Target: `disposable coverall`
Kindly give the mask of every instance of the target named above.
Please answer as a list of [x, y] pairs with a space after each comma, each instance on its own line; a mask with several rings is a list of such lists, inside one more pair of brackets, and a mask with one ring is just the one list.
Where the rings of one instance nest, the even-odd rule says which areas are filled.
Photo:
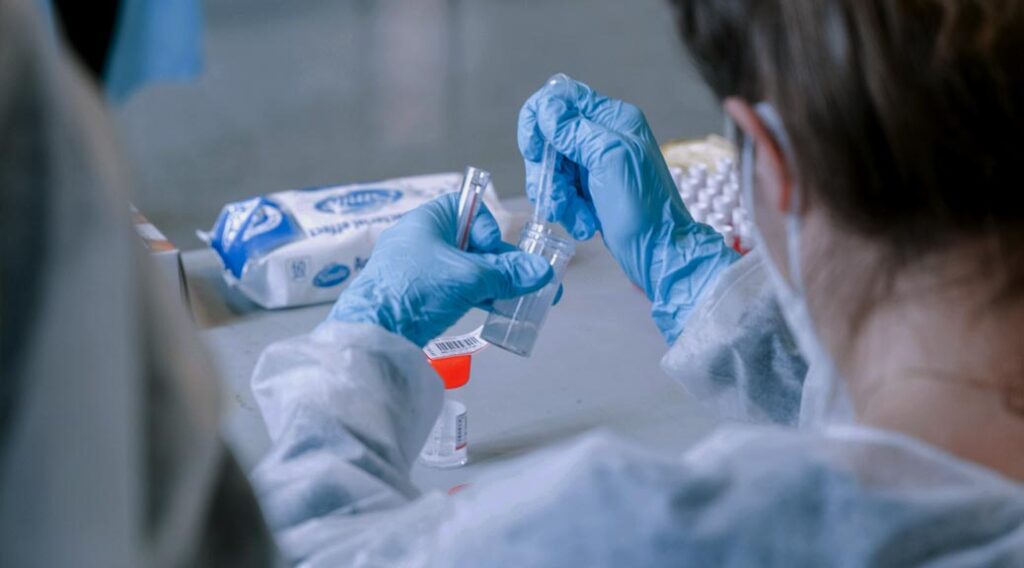
[[252, 475], [268, 520], [289, 560], [319, 565], [537, 566], [762, 565], [794, 566], [1017, 565], [1024, 563], [1024, 489], [1017, 483], [904, 435], [855, 425], [823, 427], [819, 431], [797, 430], [804, 367], [784, 333], [758, 255], [750, 255], [732, 267], [701, 305], [662, 362], [666, 372], [728, 415], [761, 423], [721, 429], [678, 460], [649, 454], [601, 432], [507, 463], [450, 498], [436, 493], [418, 497], [407, 475], [440, 405], [441, 386], [419, 350], [406, 340], [372, 326], [326, 322], [309, 335], [274, 344], [263, 353], [252, 384], [275, 446]]
[[[1020, 484], [899, 434], [849, 424], [812, 431], [792, 429], [801, 408], [804, 369], [783, 329], [756, 254], [734, 265], [701, 302], [663, 362], [667, 372], [697, 395], [734, 416], [767, 423], [722, 430], [679, 459], [651, 455], [600, 432], [508, 463], [454, 496], [417, 493], [408, 471], [440, 407], [441, 385], [415, 345], [374, 325], [327, 322], [310, 334], [273, 345], [262, 355], [252, 384], [275, 445], [251, 476], [265, 517], [287, 559], [317, 565], [555, 566], [714, 565], [1024, 565], [1024, 493]], [[183, 324], [161, 307], [159, 283], [147, 280], [147, 265], [127, 228], [125, 204], [116, 194], [124, 184], [99, 106], [26, 21], [23, 3], [0, 0], [0, 92], [3, 273], [0, 404], [0, 544], [5, 564], [115, 566], [259, 563], [272, 555], [250, 491], [216, 435], [217, 409], [213, 378]]]

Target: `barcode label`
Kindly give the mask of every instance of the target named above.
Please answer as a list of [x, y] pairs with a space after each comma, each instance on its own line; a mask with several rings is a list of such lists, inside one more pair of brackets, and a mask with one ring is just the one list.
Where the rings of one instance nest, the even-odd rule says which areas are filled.
[[488, 343], [479, 337], [483, 327], [481, 327], [467, 334], [456, 336], [438, 338], [428, 343], [424, 350], [428, 358], [435, 359], [472, 354], [477, 352], [486, 347]]
[[448, 354], [457, 352], [461, 352], [465, 350], [472, 350], [480, 346], [481, 341], [473, 337], [462, 339], [450, 339], [438, 341], [434, 343], [434, 347], [442, 354]]

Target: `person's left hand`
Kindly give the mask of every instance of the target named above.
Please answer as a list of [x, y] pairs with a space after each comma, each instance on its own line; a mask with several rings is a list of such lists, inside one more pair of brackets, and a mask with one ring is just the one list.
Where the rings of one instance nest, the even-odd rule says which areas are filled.
[[469, 252], [460, 250], [454, 246], [457, 218], [457, 194], [446, 194], [408, 213], [395, 225], [382, 233], [366, 267], [338, 299], [327, 319], [337, 321], [375, 323], [422, 346], [443, 332], [473, 307], [487, 308], [493, 300], [517, 297], [539, 290], [553, 278], [551, 266], [544, 258], [523, 252], [502, 240], [497, 223], [485, 206], [481, 207], [472, 227]]

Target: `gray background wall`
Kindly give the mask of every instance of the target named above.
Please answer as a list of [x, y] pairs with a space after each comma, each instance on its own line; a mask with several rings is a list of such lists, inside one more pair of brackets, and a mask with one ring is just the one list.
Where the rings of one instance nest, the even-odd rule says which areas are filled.
[[515, 137], [518, 107], [551, 74], [561, 70], [607, 94], [634, 102], [644, 109], [659, 139], [700, 135], [721, 129], [721, 111], [690, 65], [677, 38], [666, 0], [206, 0], [205, 71], [195, 82], [150, 86], [115, 111], [118, 128], [138, 179], [136, 204], [183, 249], [198, 247], [194, 229], [209, 228], [224, 202], [283, 189], [457, 170], [470, 163], [492, 170], [498, 190], [505, 196], [520, 195], [524, 177]]

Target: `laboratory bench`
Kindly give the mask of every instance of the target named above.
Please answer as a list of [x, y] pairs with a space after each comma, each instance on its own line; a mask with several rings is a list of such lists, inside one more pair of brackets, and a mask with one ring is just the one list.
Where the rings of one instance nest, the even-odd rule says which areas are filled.
[[[412, 478], [421, 488], [446, 490], [471, 481], [489, 467], [515, 456], [598, 428], [613, 432], [640, 447], [668, 455], [679, 454], [712, 429], [718, 420], [659, 369], [660, 359], [668, 348], [650, 318], [648, 299], [630, 283], [603, 246], [599, 237], [580, 244], [564, 279], [564, 297], [551, 312], [531, 358], [522, 358], [492, 346], [473, 356], [471, 382], [449, 395], [467, 405], [469, 463], [463, 467], [444, 470], [415, 465]], [[261, 351], [272, 342], [308, 332], [327, 316], [331, 304], [266, 311], [223, 282], [219, 257], [210, 249], [186, 251], [182, 256], [193, 314], [204, 341], [220, 373], [228, 404], [223, 426], [224, 435], [248, 472], [269, 447], [269, 439], [250, 388], [250, 377]], [[470, 331], [483, 323], [487, 315], [475, 309], [445, 335]], [[519, 213], [529, 206], [524, 200], [511, 200], [505, 205]]]

